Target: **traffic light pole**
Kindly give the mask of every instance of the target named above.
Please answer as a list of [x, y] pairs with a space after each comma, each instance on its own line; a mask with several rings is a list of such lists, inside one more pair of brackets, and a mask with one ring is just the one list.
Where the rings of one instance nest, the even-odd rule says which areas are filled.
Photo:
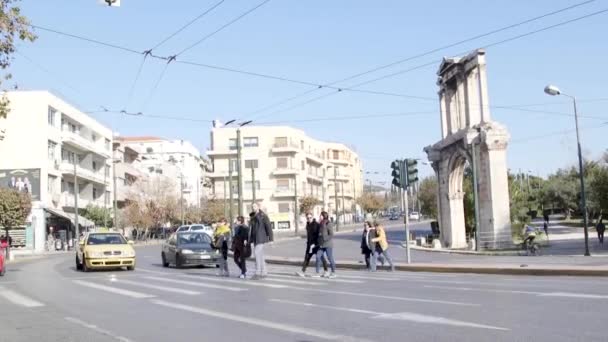
[[406, 188], [404, 192], [403, 190], [404, 196], [405, 214], [404, 218], [405, 228], [406, 240], [405, 238], [406, 248], [406, 259], [407, 265], [411, 263], [410, 247], [410, 243], [409, 222], [409, 216], [408, 201], [408, 197], [407, 190]]

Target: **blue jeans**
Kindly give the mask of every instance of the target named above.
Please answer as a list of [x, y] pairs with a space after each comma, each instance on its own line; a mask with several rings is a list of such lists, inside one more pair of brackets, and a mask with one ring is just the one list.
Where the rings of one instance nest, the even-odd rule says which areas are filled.
[[376, 271], [376, 269], [377, 259], [382, 256], [384, 257], [391, 267], [391, 269], [394, 269], [393, 263], [389, 253], [388, 254], [388, 249], [383, 251], [379, 251], [375, 250], [371, 259], [371, 271]]
[[316, 255], [316, 263], [315, 267], [316, 273], [320, 273], [320, 268], [323, 258], [324, 253], [326, 255], [328, 260], [329, 260], [332, 273], [335, 273], [335, 269], [336, 269], [335, 263], [333, 255], [333, 248], [329, 247], [327, 248], [319, 248]]

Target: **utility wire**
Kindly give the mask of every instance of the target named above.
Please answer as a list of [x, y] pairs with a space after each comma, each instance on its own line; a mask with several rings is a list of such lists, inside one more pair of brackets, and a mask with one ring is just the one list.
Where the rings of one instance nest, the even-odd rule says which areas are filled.
[[[317, 88], [327, 87], [344, 82], [378, 71], [422, 57], [453, 47], [482, 38], [504, 31], [526, 24], [560, 13], [594, 2], [596, 0], [590, 0], [579, 3], [554, 11], [547, 13], [513, 24], [493, 30], [453, 43], [449, 44], [408, 57], [374, 68], [352, 75], [342, 79], [331, 82]], [[290, 100], [282, 100], [268, 106], [263, 107], [268, 109], [276, 107], [294, 99], [307, 95], [312, 92], [316, 91], [318, 89], [313, 89], [313, 90], [290, 97]], [[258, 110], [252, 114], [257, 114], [262, 110]]]
[[230, 26], [249, 14], [253, 12], [264, 5], [271, 0], [265, 0], [254, 7], [243, 13], [237, 17], [222, 26], [216, 30], [205, 36], [196, 42], [177, 53], [176, 56], [178, 56], [193, 48], [226, 28]]
[[[266, 115], [264, 117], [285, 112], [302, 106], [341, 92], [343, 90], [353, 91], [355, 88], [382, 80], [394, 77], [406, 73], [428, 66], [442, 62], [442, 60], [440, 59], [411, 68], [398, 71], [356, 84], [345, 88], [340, 88], [340, 90], [314, 98], [310, 100], [291, 106], [286, 109], [276, 111]], [[575, 22], [595, 16], [608, 12], [608, 8], [600, 11], [593, 12], [586, 15], [582, 16], [538, 29], [485, 45], [480, 49], [485, 49], [506, 43], [542, 32], [552, 29]], [[465, 54], [467, 52], [464, 52], [457, 55]]]
[[170, 63], [170, 61], [166, 63], [150, 91], [150, 92], [146, 100], [143, 105], [143, 110], [145, 111], [147, 107], [147, 106], [155, 94], [157, 89], [158, 88], [160, 83], [164, 77]]
[[112, 48], [121, 50], [132, 53], [141, 54], [142, 52], [133, 49], [118, 45], [110, 43], [105, 42], [98, 40], [77, 35], [56, 30], [38, 25], [29, 24], [30, 27], [44, 31], [50, 32], [64, 36], [70, 37], [76, 39], [85, 41]]
[[151, 48], [150, 50], [154, 50], [156, 49], [169, 40], [181, 32], [206, 15], [225, 2], [225, 0], [221, 0], [205, 11], [194, 18], [176, 31], [171, 34]]

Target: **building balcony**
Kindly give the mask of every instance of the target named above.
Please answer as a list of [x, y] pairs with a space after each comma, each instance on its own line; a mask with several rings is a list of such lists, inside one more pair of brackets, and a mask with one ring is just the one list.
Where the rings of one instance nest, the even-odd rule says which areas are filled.
[[94, 153], [105, 159], [111, 158], [110, 151], [106, 150], [103, 145], [99, 144], [87, 139], [79, 134], [66, 131], [62, 131], [62, 142], [75, 148], [80, 151], [87, 153]]
[[295, 190], [292, 188], [278, 188], [273, 191], [273, 197], [278, 198], [283, 198], [294, 197], [295, 195]]
[[[110, 177], [105, 177], [103, 169], [99, 171], [95, 171], [88, 169], [82, 167], [78, 165], [76, 170], [78, 178], [99, 184], [103, 185], [107, 185], [110, 180]], [[60, 166], [60, 170], [63, 175], [73, 178], [74, 176], [74, 165], [66, 161], [63, 161]]]
[[[78, 208], [82, 209], [90, 205], [95, 206], [102, 207], [106, 206], [109, 207], [111, 203], [112, 199], [109, 197], [107, 203], [104, 203], [104, 200], [103, 196], [97, 199], [88, 198], [84, 196], [80, 195], [78, 198]], [[70, 194], [66, 192], [64, 192], [61, 197], [61, 207], [75, 208], [75, 201], [74, 194]]]
[[129, 163], [125, 163], [121, 162], [116, 164], [115, 169], [116, 174], [119, 175], [127, 174], [133, 176], [131, 177], [139, 178], [143, 175], [142, 171], [136, 168], [133, 164]]
[[350, 161], [345, 159], [329, 159], [330, 162], [335, 164], [338, 165], [348, 166], [350, 163]]
[[307, 179], [313, 181], [321, 183], [323, 182], [323, 178], [320, 176], [312, 174], [308, 173], [310, 174], [307, 174]]
[[272, 145], [271, 152], [274, 153], [295, 153], [299, 151], [300, 150], [300, 146], [297, 142], [290, 140], [289, 141], [283, 142], [276, 142]]
[[237, 150], [235, 149], [215, 149], [213, 150], [207, 150], [207, 155], [211, 157], [214, 156], [232, 156], [232, 155], [236, 156], [237, 154]]
[[291, 168], [277, 168], [272, 171], [272, 174], [276, 176], [283, 175], [295, 175], [299, 173], [299, 170]]
[[325, 160], [321, 158], [321, 154], [320, 153], [316, 153], [308, 152], [306, 155], [307, 160], [311, 161], [317, 164], [322, 165], [325, 163]]

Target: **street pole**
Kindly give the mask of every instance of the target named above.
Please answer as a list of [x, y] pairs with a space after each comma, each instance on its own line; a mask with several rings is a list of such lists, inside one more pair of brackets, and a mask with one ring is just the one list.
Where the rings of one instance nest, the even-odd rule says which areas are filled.
[[575, 120], [578, 154], [580, 183], [581, 189], [582, 205], [584, 225], [585, 251], [585, 256], [590, 256], [588, 237], [588, 222], [586, 201], [586, 197], [584, 179], [584, 171], [580, 140], [578, 118], [576, 99], [574, 96], [569, 96], [573, 101], [574, 110], [575, 116]]
[[226, 195], [227, 189], [227, 177], [225, 176], [223, 177], [224, 189], [223, 195], [224, 205], [224, 217], [228, 216], [227, 199]]
[[185, 223], [184, 206], [183, 201], [184, 203], [183, 196], [184, 185], [183, 180], [183, 174], [180, 173], [180, 202], [181, 220], [181, 225], [184, 225]]
[[343, 224], [346, 224], [345, 213], [345, 206], [344, 189], [344, 183], [339, 183], [341, 184], [341, 188], [342, 206], [342, 214]]
[[[79, 225], [78, 220], [79, 216], [78, 203], [78, 192], [79, 194], [78, 180], [77, 169], [78, 155], [74, 154], [74, 199], [75, 217], [74, 221], [75, 229], [74, 228], [75, 240], [77, 244], [79, 241]], [[78, 251], [77, 250], [76, 246], [74, 246], [74, 250]], [[68, 233], [67, 239], [69, 240], [69, 235]]]
[[294, 175], [294, 220], [295, 230], [295, 234], [297, 237], [299, 230], [299, 217], [298, 198], [298, 194], [297, 190], [298, 186], [297, 179], [297, 175], [298, 174]]
[[[241, 134], [240, 127], [237, 131], [237, 182], [238, 182], [237, 186], [238, 196], [238, 216], [243, 214], [243, 194], [242, 183], [241, 160]], [[231, 223], [232, 225], [232, 220]]]
[[352, 208], [353, 218], [357, 218], [356, 207], [356, 190], [355, 181], [353, 177], [353, 183], [352, 181], [353, 187]]
[[107, 181], [107, 165], [105, 161], [104, 162], [104, 208], [103, 206], [104, 212], [104, 227], [107, 228], [107, 217], [108, 213], [107, 202], [108, 201], [107, 194], [107, 186], [108, 188]]
[[255, 182], [255, 170], [253, 167], [253, 162], [252, 165], [251, 169], [252, 185], [252, 193], [253, 203], [257, 202], [256, 201]]
[[334, 166], [334, 194], [335, 204], [336, 224], [336, 232], [340, 231], [339, 230], [340, 224], [339, 226], [338, 202], [339, 204], [338, 199], [337, 178], [337, 168], [338, 167]]
[[323, 200], [322, 198], [323, 204], [323, 210], [327, 210], [326, 197], [326, 191], [327, 183], [326, 170], [327, 169], [323, 168], [323, 179], [322, 190], [322, 194]]
[[[117, 181], [115, 168], [116, 162], [113, 158], [112, 162], [113, 176], [113, 225], [116, 230], [117, 226]], [[124, 226], [123, 224], [122, 231], [123, 235], [125, 235]]]
[[472, 163], [473, 183], [475, 211], [475, 250], [478, 251], [480, 250], [479, 237], [480, 232], [479, 211], [479, 200], [477, 174], [477, 168], [475, 143], [471, 143], [472, 153]]
[[406, 243], [406, 260], [407, 264], [411, 264], [410, 244], [409, 219], [408, 204], [408, 200], [407, 191], [402, 191], [405, 195], [406, 196], [402, 196], [403, 200], [403, 203], [405, 207], [405, 214], [404, 218], [406, 237], [405, 241]]
[[229, 169], [229, 207], [228, 207], [230, 223], [234, 222], [233, 219], [233, 198], [232, 183], [233, 185], [232, 178], [232, 167], [230, 164]]

